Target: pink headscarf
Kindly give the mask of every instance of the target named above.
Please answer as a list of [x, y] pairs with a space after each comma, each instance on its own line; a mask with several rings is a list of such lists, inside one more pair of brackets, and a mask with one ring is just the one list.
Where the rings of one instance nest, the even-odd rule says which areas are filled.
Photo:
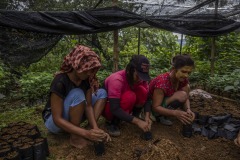
[[100, 59], [98, 55], [93, 51], [89, 48], [85, 46], [79, 45], [77, 45], [64, 59], [64, 60], [60, 68], [60, 72], [56, 73], [57, 74], [70, 72], [73, 69], [77, 71], [79, 73], [93, 69], [96, 69], [96, 71], [93, 75], [89, 77], [89, 82], [93, 92], [94, 92], [99, 88], [99, 84], [96, 74], [98, 70], [101, 66]]

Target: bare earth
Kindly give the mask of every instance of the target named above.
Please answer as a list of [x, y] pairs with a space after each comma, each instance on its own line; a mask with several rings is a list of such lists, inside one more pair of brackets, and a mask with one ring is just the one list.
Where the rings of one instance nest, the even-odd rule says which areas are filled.
[[[93, 145], [80, 150], [70, 146], [68, 142], [68, 135], [58, 135], [58, 136], [47, 133], [50, 153], [51, 154], [50, 159], [59, 159], [80, 160], [84, 159], [89, 160], [93, 159], [112, 160], [127, 160], [132, 159], [149, 160], [147, 159], [155, 160], [178, 159], [183, 160], [187, 159], [200, 160], [240, 160], [240, 148], [234, 145], [233, 141], [222, 138], [208, 140], [208, 138], [200, 135], [195, 135], [190, 138], [184, 138], [181, 134], [182, 125], [178, 120], [171, 118], [174, 123], [174, 126], [165, 126], [155, 122], [152, 127], [153, 140], [149, 141], [145, 141], [140, 138], [141, 131], [136, 126], [123, 122], [121, 125], [121, 136], [117, 138], [112, 138], [112, 142], [106, 143], [105, 146], [105, 154], [102, 156], [95, 156]], [[214, 98], [210, 100], [199, 97], [192, 97], [191, 102], [192, 110], [205, 115], [215, 115], [221, 113], [231, 113], [235, 117], [240, 117], [240, 107], [238, 103], [219, 98]], [[99, 125], [104, 129], [104, 124]], [[47, 132], [46, 130], [41, 132]]]

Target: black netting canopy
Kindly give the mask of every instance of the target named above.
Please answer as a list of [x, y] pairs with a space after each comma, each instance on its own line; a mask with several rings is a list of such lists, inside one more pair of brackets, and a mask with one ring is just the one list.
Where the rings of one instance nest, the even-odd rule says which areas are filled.
[[[65, 35], [72, 35], [87, 34], [111, 31], [131, 26], [146, 27], [153, 27], [192, 36], [211, 37], [226, 34], [240, 28], [240, 0], [126, 0], [120, 1], [116, 7], [105, 7], [113, 4], [108, 1], [100, 0], [88, 8], [80, 8], [79, 2], [73, 5], [74, 7], [65, 11], [59, 11], [60, 8], [53, 8], [45, 6], [45, 10], [39, 11], [31, 11], [31, 1], [23, 0], [16, 8], [16, 4], [0, 2], [0, 16], [0, 58], [12, 65], [16, 65], [29, 64], [38, 61], [42, 56], [46, 55], [57, 42]], [[55, 3], [62, 3], [66, 1], [55, 0]], [[66, 2], [68, 5], [76, 1]], [[95, 8], [100, 7], [99, 10]], [[33, 8], [32, 10], [39, 10]]]

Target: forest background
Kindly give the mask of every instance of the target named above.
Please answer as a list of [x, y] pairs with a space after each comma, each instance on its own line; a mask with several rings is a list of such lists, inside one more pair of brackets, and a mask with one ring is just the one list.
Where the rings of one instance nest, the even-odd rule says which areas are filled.
[[[29, 66], [23, 66], [15, 68], [0, 62], [0, 91], [1, 95], [6, 101], [21, 101], [21, 106], [31, 106], [37, 103], [45, 102], [48, 95], [49, 88], [54, 74], [59, 68], [65, 55], [69, 53], [76, 44], [80, 44], [90, 46], [101, 57], [103, 66], [98, 73], [101, 84], [105, 78], [112, 73], [113, 63], [113, 32], [105, 32], [103, 33], [93, 34], [64, 36], [54, 48], [38, 62], [34, 63]], [[184, 40], [185, 44], [181, 49], [181, 53], [187, 53], [192, 56], [196, 63], [195, 69], [190, 78], [191, 86], [193, 88], [199, 87], [212, 93], [230, 98], [239, 101], [240, 97], [240, 32], [233, 32], [226, 35], [215, 37], [216, 47], [216, 51], [214, 61], [214, 74], [211, 74], [211, 66], [210, 64], [211, 58], [212, 37], [196, 37], [186, 36]], [[171, 32], [152, 28], [141, 28], [140, 33], [140, 53], [149, 58], [151, 64], [150, 73], [152, 78], [171, 69], [171, 58], [180, 52], [180, 46], [178, 37]], [[36, 11], [45, 10], [82, 10], [90, 8], [99, 2], [97, 0], [87, 1], [73, 0], [75, 1], [59, 0], [2, 0], [0, 4], [0, 9]], [[119, 58], [119, 70], [124, 69], [132, 55], [138, 53], [138, 38], [139, 28], [135, 27], [130, 27], [118, 30], [119, 42], [118, 41]], [[107, 7], [109, 2], [103, 1], [99, 7]], [[120, 7], [125, 4], [118, 3]]]

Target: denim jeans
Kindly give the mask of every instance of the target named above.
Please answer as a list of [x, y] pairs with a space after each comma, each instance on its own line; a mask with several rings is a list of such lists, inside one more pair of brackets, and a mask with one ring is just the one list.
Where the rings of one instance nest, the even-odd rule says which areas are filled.
[[[78, 88], [74, 88], [76, 89], [71, 90], [67, 96], [64, 100], [64, 104], [63, 113], [62, 117], [66, 120], [69, 121], [69, 111], [71, 107], [74, 107], [78, 105], [84, 101], [86, 101], [84, 92], [80, 89]], [[45, 124], [46, 128], [51, 132], [56, 134], [61, 132], [64, 131], [60, 128], [54, 123], [52, 115], [50, 115], [46, 121]], [[106, 98], [107, 96], [107, 94], [105, 90], [104, 89], [100, 89], [94, 94], [92, 94], [92, 105], [93, 107], [97, 100]]]

